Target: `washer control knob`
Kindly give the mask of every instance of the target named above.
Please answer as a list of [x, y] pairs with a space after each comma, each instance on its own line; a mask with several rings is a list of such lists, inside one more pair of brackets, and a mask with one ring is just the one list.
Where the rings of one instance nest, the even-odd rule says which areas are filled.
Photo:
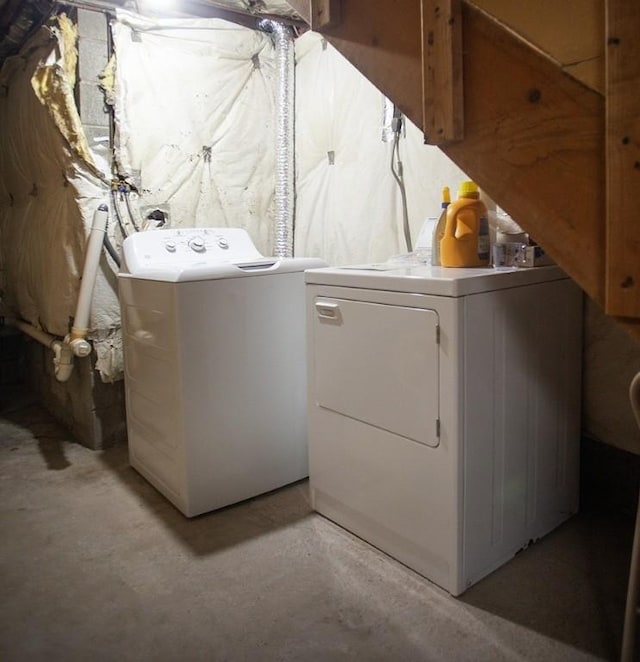
[[166, 241], [164, 245], [166, 250], [171, 253], [176, 252], [177, 247], [174, 241]]
[[190, 248], [196, 252], [204, 252], [206, 248], [205, 243], [202, 237], [196, 236], [189, 240], [188, 244]]
[[220, 237], [217, 242], [218, 246], [222, 249], [225, 250], [229, 248], [229, 244], [226, 238], [222, 237]]

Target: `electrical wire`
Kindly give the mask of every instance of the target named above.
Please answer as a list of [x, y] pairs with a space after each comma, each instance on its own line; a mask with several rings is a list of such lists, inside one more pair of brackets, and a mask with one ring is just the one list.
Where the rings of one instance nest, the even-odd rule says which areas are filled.
[[[402, 169], [402, 163], [399, 156], [399, 141], [401, 129], [401, 119], [397, 118], [397, 124], [394, 130], [394, 138], [391, 156], [391, 171], [399, 187], [401, 195], [403, 219], [403, 229], [407, 250], [410, 254], [412, 251], [412, 243], [409, 224], [406, 191]], [[398, 169], [396, 170], [394, 164], [397, 156]]]

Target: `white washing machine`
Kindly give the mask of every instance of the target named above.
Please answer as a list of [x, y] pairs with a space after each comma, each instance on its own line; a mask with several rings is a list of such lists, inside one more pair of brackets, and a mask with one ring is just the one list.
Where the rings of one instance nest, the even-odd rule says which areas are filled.
[[457, 595], [575, 513], [578, 505], [581, 378], [581, 291], [556, 267], [509, 270], [373, 266], [369, 267], [313, 269], [306, 273], [309, 383], [309, 468], [312, 503], [315, 510]]
[[189, 517], [252, 497], [303, 478], [309, 473], [307, 459], [304, 268], [324, 266], [321, 260], [300, 258], [263, 258], [243, 229], [198, 228], [150, 231], [128, 236], [123, 245], [124, 263], [119, 279], [125, 358], [125, 381], [130, 464]]

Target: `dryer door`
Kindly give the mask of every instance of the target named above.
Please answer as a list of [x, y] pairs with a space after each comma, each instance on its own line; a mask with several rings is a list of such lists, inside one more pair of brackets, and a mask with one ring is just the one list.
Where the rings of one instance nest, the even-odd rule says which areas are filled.
[[439, 443], [439, 398], [438, 315], [432, 310], [317, 296], [314, 301], [312, 357], [314, 361], [314, 395], [317, 405], [428, 446], [436, 447]]

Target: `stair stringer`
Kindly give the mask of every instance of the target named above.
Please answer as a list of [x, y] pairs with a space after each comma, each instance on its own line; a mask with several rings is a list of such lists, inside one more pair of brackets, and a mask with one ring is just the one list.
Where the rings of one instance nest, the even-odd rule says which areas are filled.
[[[604, 98], [563, 72], [560, 66], [496, 20], [463, 1], [464, 140], [440, 146], [442, 150], [512, 216], [593, 299], [602, 306], [604, 298], [605, 220], [605, 187]], [[365, 0], [343, 0], [341, 25], [326, 32], [325, 37], [405, 113], [417, 126], [422, 126], [420, 3], [406, 0], [392, 4], [370, 3]]]

